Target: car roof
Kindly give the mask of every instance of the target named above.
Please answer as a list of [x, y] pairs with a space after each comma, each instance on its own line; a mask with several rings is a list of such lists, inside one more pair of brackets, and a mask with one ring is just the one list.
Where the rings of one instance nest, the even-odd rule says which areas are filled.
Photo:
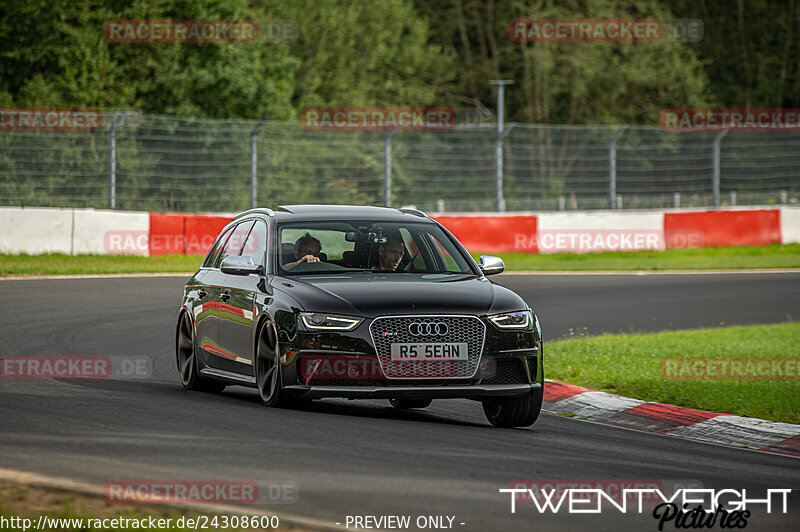
[[306, 204], [308, 205], [294, 205], [280, 206], [274, 210], [275, 219], [280, 223], [300, 221], [323, 221], [364, 219], [374, 221], [388, 221], [407, 222], [411, 221], [435, 223], [422, 212], [414, 209], [396, 209], [385, 207], [369, 206]]

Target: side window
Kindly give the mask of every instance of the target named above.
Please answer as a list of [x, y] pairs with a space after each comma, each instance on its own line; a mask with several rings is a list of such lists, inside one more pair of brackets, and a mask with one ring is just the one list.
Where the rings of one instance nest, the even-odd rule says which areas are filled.
[[425, 262], [418, 245], [413, 236], [407, 228], [401, 228], [400, 233], [403, 239], [404, 244], [413, 262], [413, 270], [423, 270], [427, 269]]
[[445, 266], [446, 270], [453, 272], [465, 271], [467, 267], [462, 257], [458, 254], [449, 241], [440, 242], [435, 236], [431, 235], [431, 239], [435, 246], [436, 251], [443, 262]]
[[214, 266], [218, 268], [223, 260], [227, 257], [233, 255], [239, 255], [243, 247], [246, 238], [253, 225], [254, 221], [246, 221], [235, 226], [222, 251], [214, 264]]
[[215, 263], [221, 249], [225, 244], [227, 239], [231, 232], [232, 228], [229, 228], [226, 232], [219, 237], [216, 242], [212, 248], [209, 252], [203, 264], [203, 267], [212, 267]]
[[251, 257], [256, 265], [265, 265], [265, 255], [267, 247], [267, 231], [266, 224], [262, 221], [256, 221], [246, 241], [242, 250], [242, 255]]

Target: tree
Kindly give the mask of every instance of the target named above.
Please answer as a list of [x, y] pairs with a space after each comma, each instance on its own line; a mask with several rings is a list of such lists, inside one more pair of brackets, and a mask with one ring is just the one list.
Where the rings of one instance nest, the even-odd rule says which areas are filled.
[[608, 124], [612, 123], [657, 124], [660, 109], [674, 107], [703, 107], [714, 99], [707, 89], [708, 82], [695, 50], [687, 43], [532, 42], [514, 43], [508, 35], [509, 22], [518, 18], [675, 18], [656, 0], [602, 0], [561, 2], [512, 0], [500, 3], [456, 0], [418, 0], [419, 10], [431, 17], [434, 39], [458, 59], [458, 91], [467, 103], [490, 105], [495, 101], [494, 89], [487, 84], [489, 79], [502, 78], [516, 80], [516, 85], [506, 91], [508, 119], [524, 122], [573, 124]]

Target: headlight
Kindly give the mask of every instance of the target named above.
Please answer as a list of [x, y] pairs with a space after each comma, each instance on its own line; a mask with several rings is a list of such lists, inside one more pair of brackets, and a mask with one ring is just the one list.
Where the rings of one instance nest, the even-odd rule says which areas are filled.
[[354, 329], [363, 319], [323, 313], [300, 313], [300, 318], [305, 328], [311, 331], [348, 331]]
[[491, 316], [488, 318], [494, 325], [503, 330], [530, 330], [533, 323], [532, 313], [528, 310], [524, 311], [508, 313]]

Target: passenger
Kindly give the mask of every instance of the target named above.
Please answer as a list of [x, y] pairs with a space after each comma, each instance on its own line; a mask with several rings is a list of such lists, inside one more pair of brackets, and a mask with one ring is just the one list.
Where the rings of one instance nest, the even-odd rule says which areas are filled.
[[285, 264], [283, 267], [286, 270], [292, 269], [302, 263], [312, 263], [321, 262], [319, 257], [321, 250], [321, 244], [319, 240], [307, 233], [295, 241], [294, 250], [294, 256], [296, 261]]
[[375, 269], [378, 271], [396, 271], [405, 252], [405, 247], [402, 241], [396, 238], [389, 237], [386, 243], [378, 247], [379, 262], [378, 265]]

